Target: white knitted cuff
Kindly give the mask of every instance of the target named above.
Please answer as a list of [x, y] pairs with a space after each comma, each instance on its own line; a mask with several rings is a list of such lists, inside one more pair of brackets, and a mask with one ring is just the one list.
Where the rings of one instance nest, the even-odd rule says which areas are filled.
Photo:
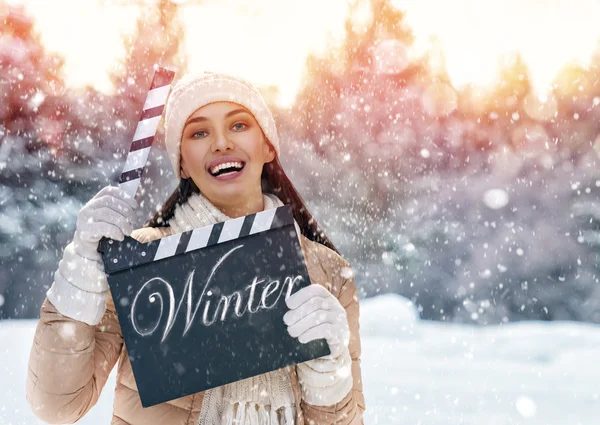
[[47, 298], [56, 308], [60, 313], [75, 320], [81, 321], [93, 326], [100, 322], [106, 309], [106, 302], [108, 291], [97, 293], [84, 291], [68, 282], [58, 270], [55, 275], [54, 283], [47, 292]]
[[100, 293], [108, 290], [108, 282], [104, 270], [103, 264], [99, 261], [82, 257], [75, 251], [73, 241], [66, 246], [63, 256], [59, 264], [58, 269], [64, 278], [73, 285], [87, 292]]
[[351, 391], [353, 384], [353, 380], [351, 370], [352, 361], [348, 349], [337, 359], [316, 359], [297, 365], [298, 375], [302, 390], [302, 397], [307, 403], [317, 406], [329, 406], [339, 402]]

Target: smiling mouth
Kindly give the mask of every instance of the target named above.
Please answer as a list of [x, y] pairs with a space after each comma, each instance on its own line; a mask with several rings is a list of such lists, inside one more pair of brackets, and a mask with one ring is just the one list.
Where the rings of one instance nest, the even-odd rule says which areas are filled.
[[218, 165], [218, 166], [210, 168], [209, 172], [213, 177], [217, 177], [231, 175], [238, 173], [243, 170], [246, 164], [241, 161], [237, 162], [230, 162]]

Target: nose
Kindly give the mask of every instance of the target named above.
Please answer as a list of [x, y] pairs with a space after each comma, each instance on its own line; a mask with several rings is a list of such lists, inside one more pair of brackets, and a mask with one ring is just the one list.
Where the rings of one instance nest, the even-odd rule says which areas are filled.
[[222, 151], [233, 148], [233, 144], [232, 143], [224, 132], [221, 131], [216, 133], [211, 147], [212, 151], [213, 152], [218, 151]]

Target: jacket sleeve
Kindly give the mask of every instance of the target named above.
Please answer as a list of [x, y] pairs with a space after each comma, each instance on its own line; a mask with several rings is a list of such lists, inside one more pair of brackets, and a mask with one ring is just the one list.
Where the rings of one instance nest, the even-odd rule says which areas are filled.
[[363, 425], [363, 413], [365, 409], [360, 361], [361, 351], [361, 345], [359, 333], [359, 309], [358, 294], [350, 264], [338, 256], [340, 262], [333, 268], [332, 285], [330, 290], [337, 298], [346, 311], [350, 332], [349, 350], [352, 362], [352, 370], [353, 386], [349, 393], [339, 402], [330, 406], [318, 406], [312, 405], [302, 400], [301, 407], [307, 424], [320, 425], [338, 424], [343, 425]]
[[74, 423], [81, 418], [95, 405], [113, 367], [116, 363], [120, 354], [123, 342], [120, 328], [112, 301], [107, 302], [107, 308], [100, 322], [94, 326], [62, 315], [47, 298], [42, 305], [40, 312], [40, 318], [35, 332], [33, 345], [30, 354], [26, 386], [26, 398], [33, 412], [39, 419], [52, 424]]
[[[109, 292], [106, 302], [106, 308], [98, 324], [91, 325], [63, 314], [46, 298], [41, 307], [39, 320], [30, 354], [26, 384], [26, 399], [34, 414], [43, 421], [53, 424], [74, 423], [85, 415], [96, 403], [112, 369], [116, 363], [122, 350], [123, 340], [121, 330], [112, 298]], [[154, 230], [137, 229], [131, 236], [145, 243], [163, 235]]]

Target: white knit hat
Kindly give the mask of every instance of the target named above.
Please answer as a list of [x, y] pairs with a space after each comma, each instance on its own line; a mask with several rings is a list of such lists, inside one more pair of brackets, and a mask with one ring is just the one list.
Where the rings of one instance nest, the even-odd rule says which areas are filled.
[[198, 109], [210, 103], [225, 101], [238, 104], [249, 110], [253, 115], [267, 138], [273, 146], [279, 157], [279, 141], [275, 122], [269, 109], [259, 91], [250, 83], [240, 78], [220, 73], [205, 72], [203, 73], [190, 73], [183, 76], [173, 87], [166, 104], [165, 127], [166, 132], [165, 141], [167, 152], [177, 178], [181, 179], [180, 154], [180, 147], [184, 126], [188, 118]]

